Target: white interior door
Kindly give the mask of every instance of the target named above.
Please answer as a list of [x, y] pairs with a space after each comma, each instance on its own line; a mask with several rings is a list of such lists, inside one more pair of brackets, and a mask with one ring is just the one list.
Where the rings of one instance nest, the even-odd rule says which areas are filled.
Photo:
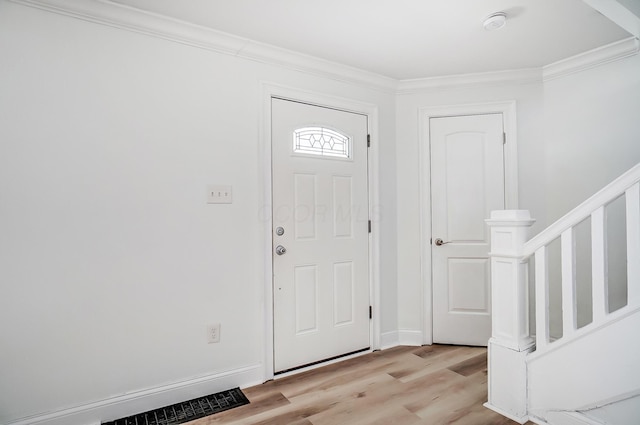
[[274, 311], [274, 369], [276, 373], [369, 348], [370, 344], [369, 305], [368, 210], [367, 116], [359, 114], [272, 98], [272, 164]]
[[437, 343], [443, 343], [486, 346], [491, 335], [489, 233], [484, 221], [492, 210], [504, 209], [505, 204], [503, 143], [504, 139], [502, 114], [479, 115], [437, 118], [430, 119], [431, 162], [432, 230], [433, 340]]

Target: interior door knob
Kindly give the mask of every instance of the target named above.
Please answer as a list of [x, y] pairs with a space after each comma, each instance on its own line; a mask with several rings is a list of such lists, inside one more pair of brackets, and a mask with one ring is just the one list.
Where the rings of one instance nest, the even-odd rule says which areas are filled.
[[450, 242], [446, 242], [441, 239], [442, 238], [437, 238], [435, 241], [435, 245], [438, 246], [445, 245], [443, 244], [447, 244]]
[[275, 250], [277, 255], [282, 255], [286, 253], [286, 248], [281, 245], [278, 245]]

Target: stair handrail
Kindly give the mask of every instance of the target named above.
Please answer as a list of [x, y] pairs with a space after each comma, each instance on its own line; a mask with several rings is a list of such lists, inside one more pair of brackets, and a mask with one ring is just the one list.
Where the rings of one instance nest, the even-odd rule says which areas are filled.
[[523, 257], [529, 257], [539, 248], [550, 243], [568, 229], [575, 226], [590, 216], [596, 210], [602, 206], [607, 204], [614, 200], [623, 194], [636, 183], [640, 182], [640, 162], [633, 167], [559, 219], [525, 243], [523, 249]]

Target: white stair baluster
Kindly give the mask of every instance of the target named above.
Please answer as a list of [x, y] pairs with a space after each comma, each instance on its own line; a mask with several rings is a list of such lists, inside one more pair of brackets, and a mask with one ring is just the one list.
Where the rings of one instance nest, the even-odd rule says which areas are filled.
[[609, 310], [608, 303], [607, 243], [606, 236], [606, 221], [605, 206], [601, 206], [591, 214], [592, 260], [592, 282], [593, 324], [603, 320]]
[[536, 309], [536, 342], [537, 350], [543, 349], [549, 342], [549, 292], [548, 269], [548, 251], [545, 245], [535, 251], [535, 287]]
[[573, 334], [577, 329], [577, 314], [576, 291], [576, 273], [575, 268], [576, 264], [575, 245], [575, 235], [574, 228], [572, 227], [562, 233], [561, 238], [562, 288], [562, 304], [563, 326], [563, 337]]
[[635, 306], [640, 304], [640, 183], [636, 183], [626, 191], [626, 215], [627, 237], [627, 270], [628, 292], [628, 306]]

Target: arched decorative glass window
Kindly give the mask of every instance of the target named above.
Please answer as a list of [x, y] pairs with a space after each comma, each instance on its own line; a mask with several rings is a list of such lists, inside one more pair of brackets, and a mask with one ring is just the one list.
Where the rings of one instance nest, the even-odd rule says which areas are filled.
[[351, 159], [351, 138], [332, 129], [321, 127], [307, 127], [294, 130], [293, 135], [293, 153], [313, 155], [323, 157], [327, 157]]

